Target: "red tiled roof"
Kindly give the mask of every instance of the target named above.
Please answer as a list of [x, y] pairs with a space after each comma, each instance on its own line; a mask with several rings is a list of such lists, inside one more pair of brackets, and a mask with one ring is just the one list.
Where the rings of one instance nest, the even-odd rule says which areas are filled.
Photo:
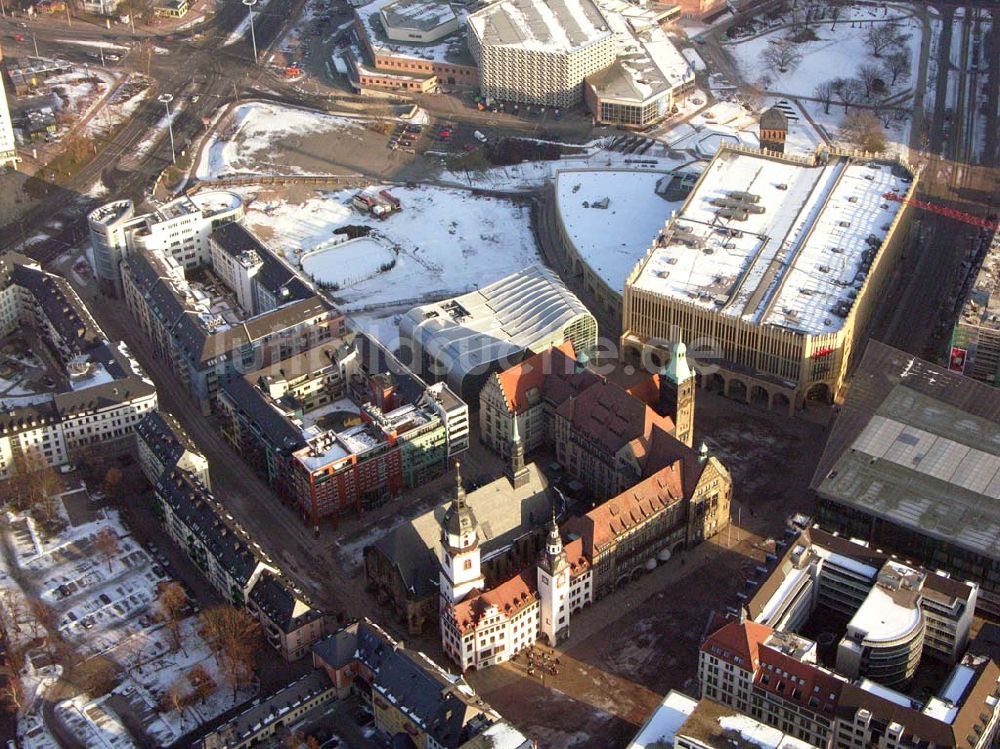
[[537, 585], [536, 570], [532, 568], [515, 576], [487, 591], [477, 593], [455, 604], [450, 612], [461, 635], [475, 629], [489, 607], [495, 606], [503, 616], [510, 618], [537, 599]]
[[566, 529], [580, 534], [583, 548], [590, 557], [614, 541], [618, 536], [684, 498], [682, 477], [683, 467], [678, 460], [673, 464], [666, 466], [619, 495], [598, 506], [582, 517], [571, 520]]
[[710, 635], [701, 646], [701, 650], [734, 664], [736, 656], [741, 659], [740, 666], [745, 670], [753, 671], [758, 662], [760, 645], [774, 632], [772, 628], [749, 621], [741, 623], [731, 621]]
[[604, 380], [582, 391], [578, 396], [563, 403], [557, 410], [559, 416], [571, 422], [575, 430], [599, 442], [612, 455], [635, 439], [643, 436], [651, 440], [654, 427], [658, 427], [669, 434], [675, 429], [671, 418], [661, 416], [638, 399], [631, 396], [621, 387]]
[[507, 403], [508, 411], [515, 413], [523, 413], [529, 406], [527, 394], [533, 387], [541, 391], [547, 376], [555, 372], [558, 366], [559, 371], [572, 373], [575, 368], [575, 352], [572, 341], [566, 341], [560, 346], [551, 348], [527, 358], [519, 364], [496, 375]]
[[658, 374], [654, 374], [629, 387], [626, 392], [630, 395], [640, 400], [652, 408], [656, 408], [659, 403], [659, 386], [660, 380]]
[[583, 542], [583, 538], [578, 538], [563, 546], [570, 565], [570, 570], [571, 576], [575, 577], [586, 572], [590, 565], [590, 561], [585, 555]]

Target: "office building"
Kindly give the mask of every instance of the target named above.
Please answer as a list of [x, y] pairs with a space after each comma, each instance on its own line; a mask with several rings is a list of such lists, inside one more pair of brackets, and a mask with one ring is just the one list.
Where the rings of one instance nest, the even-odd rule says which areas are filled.
[[861, 160], [825, 149], [806, 157], [778, 155], [724, 145], [704, 171], [679, 212], [666, 223], [625, 283], [621, 345], [622, 359], [633, 364], [666, 359], [665, 345], [680, 338], [711, 349], [703, 364], [718, 367], [700, 383], [740, 399], [792, 412], [811, 400], [829, 402], [839, 398], [854, 351], [862, 345], [864, 333], [906, 238], [908, 206], [882, 196], [893, 191], [901, 198], [912, 196], [915, 186], [912, 173], [902, 161]]

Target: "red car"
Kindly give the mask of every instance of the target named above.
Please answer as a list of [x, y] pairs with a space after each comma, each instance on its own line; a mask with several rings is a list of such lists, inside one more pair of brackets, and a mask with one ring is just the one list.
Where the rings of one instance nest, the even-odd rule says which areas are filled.
[[25, 39], [24, 35], [20, 34], [14, 34], [13, 38], [15, 42], [23, 42], [26, 40]]

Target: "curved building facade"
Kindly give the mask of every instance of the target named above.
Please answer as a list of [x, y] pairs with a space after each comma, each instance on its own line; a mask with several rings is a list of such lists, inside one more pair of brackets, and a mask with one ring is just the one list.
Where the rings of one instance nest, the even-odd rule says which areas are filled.
[[162, 250], [169, 253], [182, 267], [190, 269], [210, 262], [209, 237], [214, 230], [227, 223], [241, 222], [244, 216], [244, 202], [237, 193], [221, 190], [210, 190], [182, 196], [160, 206], [150, 213], [137, 215], [131, 200], [116, 201], [96, 208], [87, 216], [94, 257], [95, 273], [103, 293], [121, 297], [123, 293], [120, 265], [132, 250]]
[[126, 228], [135, 215], [133, 202], [129, 200], [122, 200], [106, 204], [95, 209], [88, 215], [88, 224], [93, 251], [94, 271], [102, 292], [120, 296], [121, 288], [119, 265], [127, 245]]
[[401, 352], [419, 374], [434, 380], [443, 380], [469, 404], [477, 404], [480, 391], [491, 374], [517, 364], [530, 352], [539, 352], [570, 340], [578, 352], [593, 353], [597, 339], [597, 321], [580, 300], [549, 269], [534, 265], [468, 294], [412, 309], [402, 317], [399, 327]]

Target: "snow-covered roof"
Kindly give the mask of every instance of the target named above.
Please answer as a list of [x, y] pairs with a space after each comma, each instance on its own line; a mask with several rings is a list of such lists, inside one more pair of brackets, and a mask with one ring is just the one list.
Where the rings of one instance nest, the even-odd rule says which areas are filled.
[[422, 31], [428, 31], [453, 21], [457, 21], [457, 17], [453, 8], [447, 3], [434, 0], [396, 0], [381, 9], [384, 23], [396, 28], [410, 28]]
[[907, 637], [921, 626], [922, 620], [921, 610], [913, 596], [898, 596], [880, 585], [875, 585], [871, 590], [848, 624], [848, 637], [852, 631], [863, 633], [865, 643], [890, 643]]
[[887, 191], [906, 192], [908, 186], [901, 171], [887, 163], [863, 163], [839, 156], [809, 160], [789, 160], [723, 148], [711, 163], [682, 210], [654, 242], [653, 248], [633, 273], [632, 286], [760, 325], [773, 325], [812, 335], [830, 334], [839, 330], [866, 276], [866, 270], [900, 208], [900, 204], [882, 198]]
[[[458, 33], [451, 34], [429, 43], [409, 42], [388, 39], [382, 24], [383, 15], [381, 11], [399, 0], [374, 0], [372, 2], [356, 7], [355, 13], [366, 40], [372, 51], [380, 55], [470, 66], [474, 65], [463, 35]], [[465, 9], [458, 9], [456, 13], [461, 24], [466, 13]], [[377, 74], [384, 74], [380, 69]]]
[[857, 685], [863, 690], [903, 707], [908, 708], [912, 707], [913, 701], [910, 697], [902, 693], [866, 678], [859, 681]]
[[617, 60], [613, 65], [588, 77], [587, 82], [602, 99], [618, 100], [637, 104], [657, 96], [674, 91], [694, 80], [694, 68], [676, 47], [656, 21], [657, 14], [654, 10], [640, 9], [622, 0], [602, 0], [600, 6], [615, 36]]
[[400, 337], [412, 342], [415, 350], [422, 350], [448, 371], [449, 382], [460, 382], [468, 372], [481, 372], [507, 357], [516, 357], [526, 350], [539, 350], [562, 342], [568, 325], [591, 315], [583, 303], [549, 270], [539, 265], [533, 265], [473, 292], [448, 300], [413, 308], [400, 321]]
[[699, 702], [679, 692], [671, 690], [660, 705], [647, 720], [639, 732], [626, 749], [644, 749], [661, 744], [667, 746], [672, 745], [677, 731], [694, 711]]
[[498, 46], [553, 53], [574, 51], [612, 35], [607, 20], [594, 0], [501, 0], [469, 16], [469, 26], [484, 46]]
[[[582, 260], [613, 290], [620, 294], [631, 271], [644, 254], [648, 241], [664, 224], [664, 217], [681, 207], [682, 202], [668, 202], [657, 193], [657, 184], [665, 175], [658, 171], [562, 170], [556, 176], [557, 207], [565, 232]], [[606, 231], [612, 223], [615, 231]]]

